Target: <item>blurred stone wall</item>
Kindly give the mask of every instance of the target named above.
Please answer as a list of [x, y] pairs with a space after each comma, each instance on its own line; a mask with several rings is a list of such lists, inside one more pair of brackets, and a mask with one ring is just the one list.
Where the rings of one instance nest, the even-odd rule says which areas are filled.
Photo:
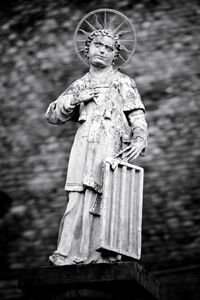
[[200, 172], [199, 127], [200, 123], [199, 112], [199, 18], [200, 8], [197, 1], [154, 0], [128, 1], [88, 1], [87, 5], [80, 1], [49, 0], [17, 1], [8, 0], [1, 3], [0, 84], [0, 137], [1, 141], [0, 154], [0, 260], [2, 300], [7, 293], [7, 299], [18, 295], [15, 283], [15, 272], [20, 268], [47, 264], [48, 256], [55, 249], [59, 223], [65, 208], [66, 199], [63, 187], [67, 169], [67, 163], [77, 124], [71, 122], [63, 126], [48, 125], [44, 115], [49, 104], [74, 80], [82, 76], [88, 69], [77, 59], [73, 46], [73, 33], [78, 22], [84, 14], [96, 8], [107, 7], [119, 10], [130, 18], [135, 25], [138, 38], [137, 51], [130, 63], [122, 71], [134, 78], [146, 107], [150, 134], [149, 145], [146, 157], [136, 162], [145, 168], [145, 185], [144, 194], [142, 263], [148, 270], [152, 271], [165, 282], [183, 299], [196, 299], [200, 296], [199, 281], [199, 255], [200, 243], [199, 216]]

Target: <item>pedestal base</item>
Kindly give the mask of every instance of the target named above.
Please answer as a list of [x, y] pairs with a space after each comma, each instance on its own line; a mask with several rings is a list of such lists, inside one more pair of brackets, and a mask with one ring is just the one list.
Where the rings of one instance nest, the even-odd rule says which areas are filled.
[[26, 299], [43, 300], [49, 299], [47, 300], [81, 299], [99, 299], [132, 300], [149, 300], [153, 299], [162, 300], [170, 300], [175, 299], [168, 292], [166, 288], [148, 273], [142, 266], [135, 262], [119, 262], [121, 263], [101, 264], [75, 265], [56, 267], [52, 266], [52, 267], [28, 268], [20, 271], [19, 286], [24, 292], [26, 296]]

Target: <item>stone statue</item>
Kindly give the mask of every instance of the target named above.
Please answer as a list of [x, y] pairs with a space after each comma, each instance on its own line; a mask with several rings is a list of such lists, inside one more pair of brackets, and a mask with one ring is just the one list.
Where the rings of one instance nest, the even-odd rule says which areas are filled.
[[63, 124], [70, 120], [80, 123], [71, 151], [65, 188], [68, 198], [68, 204], [60, 225], [57, 250], [49, 258], [51, 263], [55, 265], [117, 261], [122, 259], [121, 255], [115, 253], [96, 251], [100, 232], [101, 218], [100, 214], [91, 214], [91, 207], [96, 199], [101, 196], [103, 188], [103, 164], [106, 158], [110, 158], [113, 164], [117, 159], [127, 161], [135, 159], [144, 152], [148, 140], [147, 125], [145, 118], [145, 109], [135, 84], [134, 80], [119, 71], [118, 67], [127, 62], [135, 50], [135, 33], [132, 23], [122, 13], [109, 9], [99, 9], [88, 14], [80, 21], [75, 32], [75, 47], [80, 58], [89, 65], [89, 71], [81, 78], [72, 83], [70, 87], [59, 96], [57, 100], [50, 104], [46, 113], [46, 117], [49, 123], [58, 125]]

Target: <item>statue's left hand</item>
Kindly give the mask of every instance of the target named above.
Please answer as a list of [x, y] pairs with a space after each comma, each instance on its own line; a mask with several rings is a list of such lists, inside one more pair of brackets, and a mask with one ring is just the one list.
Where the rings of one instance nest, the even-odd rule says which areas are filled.
[[122, 159], [128, 161], [132, 159], [136, 159], [141, 153], [142, 151], [145, 147], [145, 141], [141, 138], [137, 138], [137, 139], [132, 141], [129, 146], [126, 147], [126, 148], [119, 152], [117, 156], [121, 156]]

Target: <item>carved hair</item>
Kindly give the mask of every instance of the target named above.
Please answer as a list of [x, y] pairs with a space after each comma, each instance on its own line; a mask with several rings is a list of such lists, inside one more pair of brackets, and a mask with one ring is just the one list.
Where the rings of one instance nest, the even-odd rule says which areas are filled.
[[88, 54], [91, 43], [93, 40], [95, 36], [101, 36], [99, 35], [110, 37], [114, 39], [115, 43], [116, 50], [117, 50], [113, 61], [118, 58], [120, 51], [121, 47], [119, 42], [119, 38], [118, 36], [113, 34], [110, 30], [100, 29], [102, 30], [97, 30], [92, 32], [88, 37], [85, 42], [85, 54], [88, 59]]

